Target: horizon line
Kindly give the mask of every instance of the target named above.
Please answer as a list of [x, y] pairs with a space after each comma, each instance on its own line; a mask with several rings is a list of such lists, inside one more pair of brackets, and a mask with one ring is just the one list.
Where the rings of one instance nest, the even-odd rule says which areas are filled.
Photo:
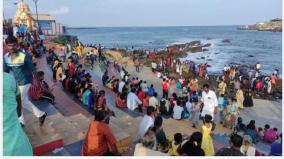
[[69, 28], [73, 29], [90, 28], [113, 28], [118, 27], [116, 28], [125, 27], [211, 27], [226, 26], [241, 26], [245, 24], [231, 24], [229, 25], [171, 25], [167, 26], [163, 25], [164, 26], [160, 25], [162, 26], [155, 25], [151, 26], [64, 26], [68, 29]]

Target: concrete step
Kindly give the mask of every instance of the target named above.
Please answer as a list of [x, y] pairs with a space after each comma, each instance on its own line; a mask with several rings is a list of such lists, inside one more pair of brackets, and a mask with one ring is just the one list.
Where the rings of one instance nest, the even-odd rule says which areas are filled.
[[113, 123], [110, 123], [109, 125], [112, 130], [113, 134], [114, 134], [117, 141], [116, 146], [117, 144], [118, 150], [121, 153], [127, 150], [129, 145], [133, 142], [133, 140], [131, 136], [132, 135], [130, 135], [121, 128], [120, 125], [117, 125]]
[[139, 125], [141, 120], [143, 119], [139, 117], [140, 118], [132, 118], [132, 120], [130, 120], [125, 117], [122, 117], [118, 118], [120, 117], [114, 118], [115, 117], [111, 118], [110, 123], [112, 123], [119, 126], [122, 130], [126, 132], [132, 137], [132, 138], [134, 142], [137, 138]]
[[47, 153], [41, 156], [71, 156], [71, 155], [63, 146], [63, 149], [56, 153], [52, 152]]
[[29, 138], [30, 141], [33, 147], [35, 147], [51, 142], [55, 140], [62, 139], [62, 137], [55, 128], [51, 125], [53, 121], [58, 119], [62, 119], [63, 116], [61, 114], [57, 113], [48, 116], [43, 126], [41, 128], [39, 125], [38, 117], [37, 119], [33, 114], [29, 112], [24, 114], [25, 118], [25, 125], [24, 130]]
[[[74, 143], [84, 139], [88, 130], [90, 122], [93, 120], [93, 116], [88, 118], [81, 114], [77, 114], [69, 117], [65, 119], [75, 127], [75, 131], [74, 129], [68, 130], [67, 136], [63, 135], [63, 138], [65, 145], [71, 145]], [[124, 148], [128, 146], [132, 142], [132, 138], [130, 134], [125, 130], [123, 129], [127, 126], [122, 124], [124, 122], [119, 121], [119, 119], [112, 117], [111, 116], [111, 121], [109, 125], [116, 138], [117, 142], [117, 147], [118, 145], [119, 150], [123, 151]], [[80, 149], [81, 149], [81, 147], [77, 147]]]

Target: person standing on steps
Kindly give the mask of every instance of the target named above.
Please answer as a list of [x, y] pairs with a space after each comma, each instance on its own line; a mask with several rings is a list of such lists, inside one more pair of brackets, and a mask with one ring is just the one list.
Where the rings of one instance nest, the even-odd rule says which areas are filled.
[[138, 72], [140, 72], [140, 68], [138, 67], [140, 67], [140, 63], [137, 57], [134, 61], [135, 69], [136, 67], [136, 72], [140, 73]]
[[103, 61], [102, 58], [102, 53], [101, 44], [99, 44], [98, 50], [99, 58], [99, 62]]
[[214, 114], [216, 114], [217, 113], [218, 101], [217, 97], [214, 91], [210, 90], [209, 91], [209, 86], [208, 84], [204, 84], [203, 86], [203, 90], [201, 100], [202, 104], [203, 102], [203, 107], [201, 113], [201, 117], [203, 117], [204, 118], [207, 113], [209, 115], [213, 117], [211, 118], [214, 119]]
[[168, 99], [169, 85], [169, 84], [168, 80], [164, 79], [163, 78], [162, 86], [163, 94], [163, 98]]
[[[32, 62], [32, 59], [30, 55], [17, 49], [18, 48], [17, 43], [17, 39], [13, 36], [9, 36], [6, 40], [5, 42], [8, 47], [9, 52], [4, 56], [3, 62], [4, 66], [3, 68], [4, 72], [8, 72], [6, 73], [12, 72], [19, 86], [20, 91], [21, 95], [21, 99], [23, 104], [23, 107], [34, 113], [35, 116], [39, 118], [40, 125], [41, 127], [44, 123], [47, 113], [40, 110], [31, 102], [29, 98], [28, 91], [31, 85], [33, 74], [35, 70], [34, 66]], [[24, 119], [23, 113], [22, 113], [19, 119], [22, 125], [24, 125], [25, 124]]]

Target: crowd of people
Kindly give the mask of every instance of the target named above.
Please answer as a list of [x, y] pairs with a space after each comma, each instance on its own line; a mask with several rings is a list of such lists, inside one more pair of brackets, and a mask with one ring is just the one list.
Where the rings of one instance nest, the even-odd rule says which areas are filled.
[[[152, 64], [152, 69], [162, 81], [161, 86], [161, 95], [154, 86], [146, 81], [130, 75], [125, 68], [116, 63], [109, 62], [102, 54], [101, 46], [99, 45], [97, 54], [88, 52], [92, 67], [96, 62], [106, 64], [108, 68], [113, 67], [118, 74], [109, 72], [107, 68], [102, 76], [102, 82], [104, 86], [112, 90], [117, 94], [115, 101], [117, 108], [133, 111], [137, 110], [145, 114], [139, 126], [139, 142], [135, 147], [134, 155], [139, 155], [144, 150], [150, 155], [176, 155], [199, 156], [210, 156], [214, 155], [221, 156], [260, 155], [255, 146], [257, 142], [261, 140], [271, 144], [271, 150], [270, 155], [281, 155], [282, 135], [276, 128], [271, 128], [267, 124], [262, 128], [256, 129], [254, 119], [247, 125], [243, 124], [239, 115], [243, 107], [253, 106], [252, 93], [252, 88], [258, 92], [262, 92], [258, 83], [260, 76], [256, 75], [245, 77], [238, 73], [238, 67], [227, 68], [218, 80], [217, 91], [213, 91], [212, 87], [205, 83], [201, 88], [197, 78], [187, 79], [183, 77], [183, 66], [181, 62], [170, 59], [159, 66]], [[61, 50], [64, 54], [56, 54], [54, 48], [46, 51], [41, 40], [34, 37], [30, 38], [19, 34], [18, 37], [9, 36], [5, 41], [9, 52], [4, 55], [4, 72], [13, 72], [13, 76], [4, 73], [4, 78], [16, 80], [5, 80], [7, 84], [4, 88], [4, 110], [12, 113], [4, 114], [4, 143], [12, 141], [12, 146], [4, 151], [6, 155], [32, 155], [31, 147], [21, 127], [25, 125], [23, 111], [18, 111], [20, 102], [25, 108], [33, 112], [38, 119], [41, 127], [44, 123], [47, 114], [34, 106], [30, 100], [46, 100], [53, 105], [55, 97], [52, 93], [54, 85], [50, 86], [44, 80], [44, 72], [36, 69], [32, 56], [38, 57], [48, 52], [47, 61], [52, 70], [55, 84], [61, 83], [64, 90], [74, 96], [88, 110], [95, 115], [95, 119], [91, 123], [82, 147], [82, 155], [118, 155], [115, 136], [108, 125], [111, 116], [115, 116], [114, 112], [107, 106], [105, 90], [98, 90], [91, 76], [80, 63], [83, 56], [83, 50], [81, 45], [75, 46], [71, 53]], [[200, 130], [188, 135], [177, 133], [172, 137], [168, 137], [163, 129], [163, 116], [169, 116], [176, 120], [190, 119], [193, 128], [200, 128]], [[232, 130], [229, 148], [223, 148], [215, 152], [213, 141], [211, 135], [216, 126], [216, 115], [218, 108], [220, 112], [220, 123]], [[180, 76], [178, 79], [167, 77], [169, 75], [158, 70], [169, 66], [174, 68]], [[198, 77], [207, 78], [207, 65], [199, 65]], [[196, 75], [196, 65], [189, 61], [188, 66], [189, 71]], [[269, 79], [273, 89], [278, 74], [273, 73]], [[12, 129], [20, 135], [12, 140]], [[140, 62], [133, 60], [137, 67], [136, 71], [139, 72]], [[259, 64], [256, 64], [256, 73], [260, 68]], [[12, 96], [14, 102], [10, 104]], [[30, 150], [21, 149], [22, 146]], [[257, 82], [252, 82], [254, 77]], [[7, 110], [12, 105], [13, 109]], [[21, 141], [19, 145], [16, 140]], [[229, 86], [227, 82], [229, 78]]]
[[[169, 79], [164, 75], [157, 76], [163, 78], [161, 99], [158, 99], [158, 92], [155, 91], [153, 84], [148, 85], [147, 81], [141, 80], [137, 77], [133, 77], [122, 67], [116, 66], [118, 72], [121, 77], [109, 76], [108, 70], [105, 71], [102, 77], [102, 83], [107, 87], [117, 93], [116, 102], [116, 107], [134, 111], [137, 109], [141, 112], [146, 113], [139, 128], [139, 135], [141, 139], [141, 143], [136, 147], [139, 148], [144, 149], [143, 145], [153, 145], [149, 147], [153, 150], [160, 150], [161, 152], [165, 152], [166, 146], [170, 147], [170, 142], [162, 143], [157, 139], [157, 143], [153, 144], [147, 143], [143, 144], [143, 137], [148, 143], [151, 137], [152, 140], [151, 134], [156, 134], [156, 138], [160, 138], [164, 132], [148, 132], [155, 123], [157, 117], [159, 121], [162, 116], [170, 116], [174, 119], [179, 120], [189, 118], [192, 122], [194, 128], [199, 127], [200, 118], [203, 123], [200, 127], [202, 130], [201, 134], [204, 135], [204, 145], [203, 149], [206, 155], [215, 155], [212, 140], [210, 136], [216, 124], [214, 118], [214, 116], [219, 108], [220, 112], [220, 122], [225, 127], [235, 130], [238, 125], [238, 121], [242, 120], [239, 116], [241, 110], [245, 107], [253, 106], [251, 90], [245, 90], [244, 94], [242, 88], [246, 86], [248, 79], [244, 78], [240, 81], [232, 75], [227, 76], [227, 71], [218, 79], [217, 92], [211, 90], [209, 84], [205, 84], [200, 89], [198, 81], [195, 77], [191, 80], [180, 79], [176, 81], [173, 79]], [[236, 132], [232, 133], [239, 140], [238, 147], [241, 148], [242, 144], [241, 140], [246, 138], [245, 143], [249, 140], [256, 141], [254, 133], [258, 133], [257, 129], [253, 134], [248, 124], [248, 129], [244, 128], [243, 133]], [[227, 77], [231, 79], [233, 83], [233, 88], [228, 87], [225, 81]], [[274, 140], [268, 143], [274, 143], [279, 137], [279, 135], [274, 135]], [[247, 155], [247, 153], [243, 152], [238, 153], [232, 151], [233, 154], [241, 155]], [[171, 92], [171, 97], [169, 97], [170, 88], [171, 86], [175, 88]], [[216, 154], [217, 156], [227, 152], [222, 152]], [[261, 155], [257, 151], [254, 155]], [[155, 67], [152, 72], [156, 72]], [[157, 148], [161, 145], [161, 149]], [[159, 124], [159, 131], [161, 127]], [[262, 141], [267, 142], [267, 140]]]

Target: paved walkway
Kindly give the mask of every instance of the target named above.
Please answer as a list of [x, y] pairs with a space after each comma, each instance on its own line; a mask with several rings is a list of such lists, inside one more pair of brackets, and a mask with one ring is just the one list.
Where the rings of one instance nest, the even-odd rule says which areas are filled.
[[[254, 99], [254, 107], [250, 108], [246, 108], [241, 112], [241, 116], [243, 119], [244, 123], [248, 124], [250, 120], [255, 120], [256, 122], [256, 126], [260, 127], [264, 127], [265, 124], [270, 124], [271, 127], [276, 127], [280, 132], [282, 129], [282, 100], [280, 101], [272, 101], [260, 99]], [[139, 79], [142, 79], [147, 81], [149, 86], [149, 84], [153, 84], [155, 88], [158, 92], [161, 97], [162, 93], [161, 87], [162, 79], [155, 76], [152, 72], [150, 68], [144, 66], [140, 73], [136, 72], [134, 67], [128, 67], [126, 68], [128, 72], [133, 76], [131, 77], [139, 77]], [[216, 120], [219, 121], [219, 119]]]

